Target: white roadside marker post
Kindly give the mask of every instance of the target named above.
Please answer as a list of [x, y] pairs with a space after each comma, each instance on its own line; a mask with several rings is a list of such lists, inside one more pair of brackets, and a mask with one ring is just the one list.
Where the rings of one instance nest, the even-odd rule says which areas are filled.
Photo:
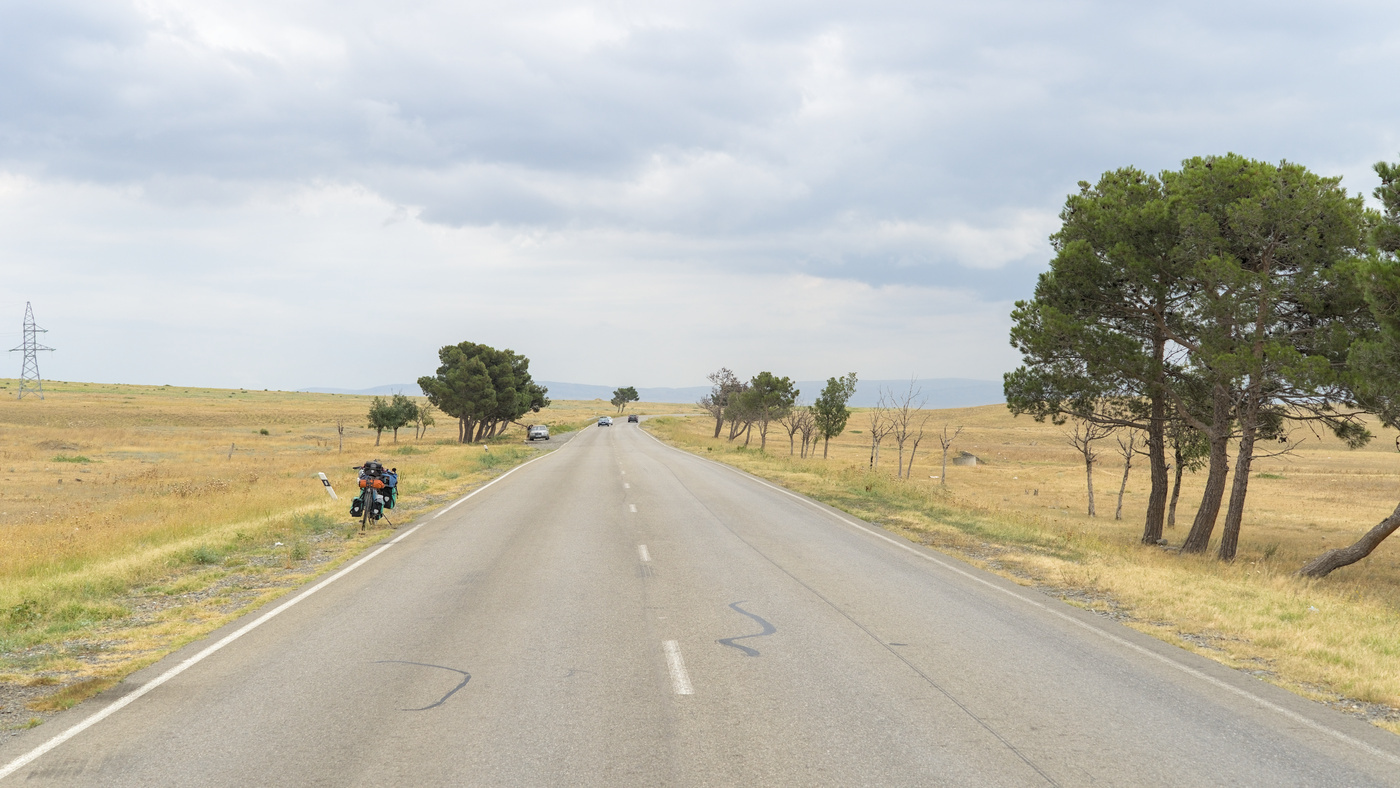
[[332, 500], [338, 500], [338, 497], [327, 477], [322, 471], [318, 475], [322, 483]]

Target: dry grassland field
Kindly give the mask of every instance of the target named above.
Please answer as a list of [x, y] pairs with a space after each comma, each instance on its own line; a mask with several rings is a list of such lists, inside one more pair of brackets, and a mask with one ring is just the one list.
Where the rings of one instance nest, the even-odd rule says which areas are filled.
[[[389, 515], [400, 526], [555, 444], [526, 445], [517, 426], [485, 447], [457, 445], [455, 422], [444, 416], [419, 440], [410, 427], [377, 448], [364, 420], [371, 398], [338, 395], [45, 382], [47, 399], [14, 400], [15, 381], [0, 382], [0, 727], [32, 726], [212, 629], [340, 564], [391, 533], [385, 527], [362, 536], [347, 511], [357, 463], [375, 456], [402, 472], [400, 507]], [[1371, 558], [1317, 582], [1292, 576], [1303, 563], [1327, 548], [1346, 545], [1393, 510], [1400, 496], [1395, 434], [1383, 433], [1366, 449], [1351, 452], [1335, 440], [1311, 438], [1292, 456], [1256, 462], [1239, 559], [1232, 564], [1138, 545], [1148, 483], [1141, 459], [1131, 473], [1121, 522], [1112, 519], [1122, 467], [1111, 440], [1103, 442], [1096, 480], [1100, 517], [1086, 517], [1084, 467], [1060, 427], [1011, 416], [1002, 405], [932, 412], [911, 479], [895, 479], [896, 448], [887, 439], [879, 468], [870, 471], [867, 414], [857, 411], [825, 460], [788, 457], [788, 437], [774, 426], [766, 454], [710, 436], [714, 423], [704, 416], [650, 418], [644, 427], [675, 445], [770, 478], [894, 531], [1128, 624], [1400, 732], [1400, 541], [1383, 544]], [[615, 412], [607, 402], [556, 402], [532, 419], [561, 433]], [[983, 462], [971, 467], [949, 465], [944, 487], [936, 431], [963, 426], [950, 451], [975, 453]], [[1181, 543], [1204, 478], [1188, 475], [1171, 541]], [[694, 405], [636, 403], [629, 414], [696, 414]], [[343, 497], [332, 503], [315, 475], [325, 471]], [[336, 422], [345, 427], [342, 452]]]
[[[1307, 561], [1327, 549], [1349, 544], [1393, 511], [1400, 500], [1400, 461], [1393, 432], [1381, 430], [1368, 448], [1352, 451], [1333, 438], [1309, 437], [1292, 456], [1256, 461], [1237, 561], [1225, 565], [1207, 556], [1183, 556], [1172, 549], [1139, 545], [1149, 483], [1144, 456], [1134, 460], [1120, 522], [1113, 519], [1123, 467], [1113, 438], [1098, 443], [1100, 457], [1095, 476], [1098, 517], [1087, 517], [1084, 462], [1066, 440], [1066, 428], [1011, 416], [1003, 405], [930, 411], [927, 431], [908, 481], [895, 478], [897, 450], [890, 438], [885, 441], [878, 470], [869, 470], [868, 412], [856, 411], [826, 460], [789, 457], [789, 439], [779, 426], [772, 427], [765, 456], [755, 434], [748, 449], [712, 435], [715, 422], [708, 417], [649, 420], [644, 426], [663, 440], [778, 482], [917, 541], [954, 554], [1026, 585], [1033, 585], [1149, 633], [1400, 732], [1400, 536], [1380, 546], [1371, 557], [1317, 582], [1292, 575]], [[1204, 472], [1185, 478], [1175, 525], [1165, 536], [1178, 547], [1188, 531], [1204, 481]], [[945, 488], [938, 437], [944, 426], [964, 429], [951, 446], [950, 458], [965, 450], [983, 461], [974, 467], [948, 465]]]
[[[524, 431], [515, 425], [485, 447], [457, 445], [455, 420], [438, 413], [435, 425], [417, 441], [412, 427], [382, 437], [382, 446], [365, 424], [371, 397], [258, 391], [45, 382], [46, 399], [15, 400], [16, 381], [0, 380], [0, 652], [0, 728], [28, 727], [114, 683], [119, 678], [347, 560], [389, 534], [387, 524], [362, 536], [348, 514], [359, 462], [375, 457], [401, 471], [400, 504], [388, 517], [399, 526], [557, 443], [524, 444]], [[532, 419], [562, 434], [615, 411], [606, 401], [558, 402]], [[632, 406], [628, 412], [677, 413], [693, 408]], [[331, 502], [316, 473], [325, 472], [342, 498]], [[343, 451], [336, 421], [344, 425]]]

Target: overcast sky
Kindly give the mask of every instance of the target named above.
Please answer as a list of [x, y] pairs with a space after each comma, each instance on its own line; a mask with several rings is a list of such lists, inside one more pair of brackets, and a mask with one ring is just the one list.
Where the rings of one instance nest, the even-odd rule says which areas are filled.
[[529, 355], [535, 378], [610, 385], [688, 386], [719, 366], [816, 380], [854, 370], [864, 378], [949, 377], [996, 379], [1019, 361], [1007, 342], [1008, 312], [1046, 267], [1058, 210], [1077, 183], [1124, 164], [1159, 172], [1190, 156], [1225, 153], [1299, 162], [1369, 196], [1374, 161], [1400, 158], [1400, 106], [1392, 83], [1400, 65], [1400, 6], [1392, 2], [820, 2], [335, 2], [0, 1], [0, 341], [16, 346], [26, 300], [57, 351], [39, 358], [44, 377], [67, 380], [261, 388], [362, 387], [411, 381], [435, 370], [439, 346], [470, 339]]

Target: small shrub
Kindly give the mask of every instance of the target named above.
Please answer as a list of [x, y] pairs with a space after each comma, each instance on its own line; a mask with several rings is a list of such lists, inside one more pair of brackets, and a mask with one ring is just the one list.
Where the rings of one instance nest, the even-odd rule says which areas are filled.
[[266, 436], [270, 435], [270, 433], [268, 429], [264, 428], [259, 430], [258, 434]]
[[217, 564], [221, 559], [221, 554], [214, 549], [208, 546], [198, 546], [190, 554], [190, 559], [193, 563], [202, 565]]
[[41, 618], [42, 614], [37, 602], [33, 600], [25, 600], [14, 606], [8, 612], [9, 625], [14, 628], [21, 628], [37, 622]]
[[430, 453], [430, 451], [412, 446], [405, 446], [397, 449], [392, 452], [393, 454], [402, 456], [417, 455]]
[[310, 549], [307, 543], [302, 539], [295, 537], [291, 537], [287, 546], [288, 565], [294, 562], [305, 560], [310, 554]]
[[64, 455], [60, 454], [55, 456], [50, 460], [53, 462], [76, 463], [92, 463], [91, 459], [85, 456], [79, 455]]

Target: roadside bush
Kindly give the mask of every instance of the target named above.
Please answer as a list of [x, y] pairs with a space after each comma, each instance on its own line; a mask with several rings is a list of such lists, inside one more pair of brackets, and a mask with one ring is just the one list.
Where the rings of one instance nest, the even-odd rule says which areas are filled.
[[203, 565], [218, 564], [222, 557], [220, 552], [211, 547], [202, 545], [192, 550], [189, 557], [191, 562], [196, 564]]

